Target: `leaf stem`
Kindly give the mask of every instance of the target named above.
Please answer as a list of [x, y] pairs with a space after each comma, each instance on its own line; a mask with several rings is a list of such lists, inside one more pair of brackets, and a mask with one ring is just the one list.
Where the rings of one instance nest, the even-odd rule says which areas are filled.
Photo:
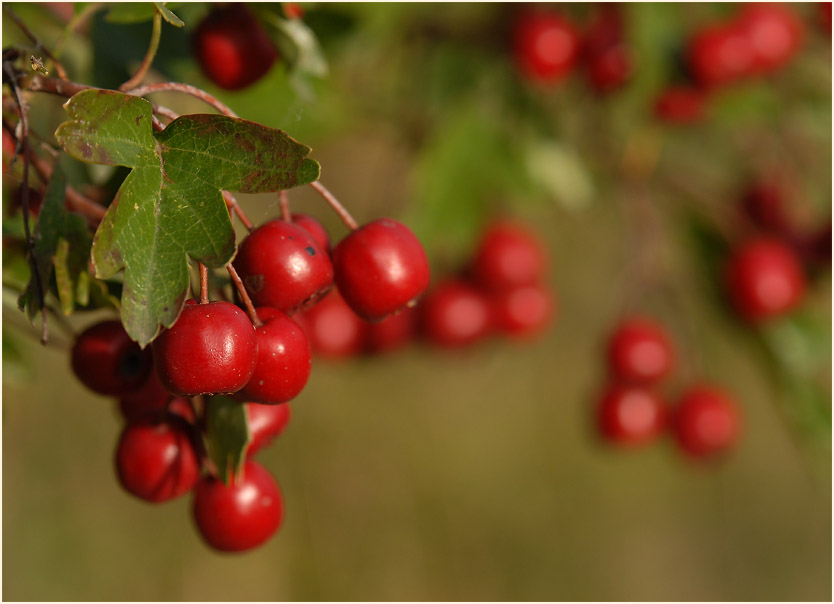
[[3, 10], [6, 14], [31, 41], [35, 45], [36, 49], [42, 51], [47, 58], [52, 61], [56, 71], [60, 79], [64, 80], [68, 79], [66, 72], [61, 63], [55, 57], [28, 28], [18, 16], [14, 13], [4, 3]]
[[161, 36], [161, 30], [162, 16], [160, 11], [155, 9], [153, 21], [153, 27], [149, 47], [147, 52], [134, 75], [120, 86], [119, 90], [123, 92], [134, 88], [140, 84], [146, 75], [151, 66], [158, 49]]
[[218, 99], [206, 92], [194, 86], [177, 82], [162, 82], [160, 83], [148, 84], [123, 91], [129, 94], [136, 96], [145, 96], [152, 93], [169, 91], [178, 92], [192, 96], [203, 101], [211, 106], [221, 113], [230, 117], [238, 117], [234, 111]]
[[227, 191], [221, 191], [228, 208], [232, 210], [238, 217], [246, 228], [250, 231], [253, 229], [253, 223], [244, 212], [234, 197]]
[[200, 276], [200, 304], [209, 304], [208, 289], [208, 267], [202, 263], [198, 263]]
[[291, 212], [289, 204], [288, 194], [286, 190], [281, 190], [279, 193], [279, 201], [282, 215], [282, 219], [287, 222], [292, 222], [292, 217]]
[[245, 307], [251, 321], [256, 328], [263, 325], [258, 316], [251, 299], [249, 296], [241, 279], [231, 263], [226, 265], [228, 271], [238, 293]]
[[355, 230], [358, 228], [358, 224], [350, 214], [331, 192], [325, 188], [320, 182], [316, 181], [309, 184], [315, 190], [325, 199], [330, 206], [338, 215], [344, 224], [351, 230]]

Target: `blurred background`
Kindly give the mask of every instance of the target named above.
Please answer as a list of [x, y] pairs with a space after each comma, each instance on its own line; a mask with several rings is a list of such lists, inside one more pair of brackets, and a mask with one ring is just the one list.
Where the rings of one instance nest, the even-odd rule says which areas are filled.
[[[279, 534], [254, 552], [220, 555], [204, 546], [191, 520], [189, 495], [164, 505], [146, 504], [119, 489], [112, 455], [123, 421], [113, 400], [91, 393], [73, 377], [68, 362], [73, 335], [114, 310], [82, 307], [64, 320], [52, 320], [48, 347], [15, 304], [26, 272], [25, 258], [8, 239], [20, 235], [14, 175], [4, 174], [3, 439], [3, 600], [830, 600], [832, 596], [831, 417], [831, 3], [780, 4], [770, 61], [744, 69], [730, 50], [754, 4], [482, 4], [302, 3], [251, 6], [281, 55], [262, 77], [241, 91], [216, 85], [195, 60], [191, 37], [202, 18], [225, 5], [168, 3], [186, 27], [165, 24], [149, 81], [183, 81], [209, 91], [246, 119], [281, 129], [312, 148], [324, 182], [361, 224], [385, 215], [405, 222], [418, 234], [432, 260], [433, 286], [466, 267], [486, 226], [498, 216], [510, 217], [537, 234], [548, 252], [547, 283], [558, 302], [550, 324], [524, 340], [495, 333], [465, 347], [447, 350], [419, 338], [388, 354], [314, 357], [311, 381], [294, 401], [288, 429], [258, 457], [280, 483], [287, 511]], [[659, 388], [671, 404], [692, 383], [713, 382], [731, 394], [742, 412], [744, 429], [730, 450], [715, 459], [690, 459], [666, 433], [644, 447], [622, 447], [601, 438], [594, 422], [596, 403], [607, 382], [605, 342], [620, 319], [638, 311], [664, 323], [677, 350], [679, 369]], [[71, 80], [114, 89], [132, 74], [146, 52], [152, 29], [147, 6], [5, 3], [2, 45], [37, 50], [6, 12], [10, 9], [49, 48], [58, 50]], [[778, 238], [797, 253], [807, 282], [801, 304], [773, 320], [751, 325], [729, 305], [721, 269], [743, 240], [761, 233]], [[555, 15], [577, 47], [554, 63], [536, 62], [522, 21], [530, 15]], [[63, 156], [60, 163], [74, 187], [106, 195], [118, 175]], [[337, 242], [348, 231], [313, 190], [290, 190], [291, 208], [317, 217]], [[31, 127], [47, 140], [64, 117], [63, 98], [31, 94]], [[237, 196], [256, 225], [280, 215], [278, 195]], [[206, 112], [207, 106], [185, 95], [164, 92], [151, 99], [180, 113]], [[767, 190], [777, 213], [750, 210], [750, 190]]]

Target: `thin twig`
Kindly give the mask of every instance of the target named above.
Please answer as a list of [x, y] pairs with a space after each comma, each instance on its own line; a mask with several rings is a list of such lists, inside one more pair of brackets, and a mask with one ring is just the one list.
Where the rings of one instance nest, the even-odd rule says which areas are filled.
[[139, 86], [129, 90], [125, 90], [126, 93], [137, 96], [143, 96], [157, 92], [178, 92], [190, 95], [203, 101], [211, 106], [221, 113], [230, 117], [238, 117], [236, 113], [218, 99], [206, 92], [194, 86], [176, 82], [163, 82]]
[[225, 266], [226, 267], [249, 316], [251, 321], [256, 328], [263, 325], [258, 316], [251, 299], [249, 296], [241, 279], [231, 263]]
[[281, 190], [279, 193], [279, 201], [283, 220], [288, 222], [292, 222], [292, 217], [289, 203], [288, 194], [286, 190]]
[[309, 185], [320, 194], [328, 203], [331, 207], [338, 215], [344, 224], [351, 230], [355, 230], [358, 228], [358, 224], [350, 214], [334, 196], [319, 182], [315, 181]]
[[[76, 190], [72, 186], [66, 185], [66, 200], [72, 210], [77, 212], [82, 215], [94, 226], [98, 225], [103, 218], [107, 209], [94, 202]], [[30, 159], [32, 164], [42, 181], [48, 182], [52, 174], [52, 166], [45, 160], [33, 154]]]
[[200, 304], [206, 304], [209, 302], [208, 291], [208, 267], [202, 263], [198, 263], [200, 276]]
[[156, 9], [154, 11], [153, 26], [150, 43], [146, 54], [134, 75], [120, 86], [119, 90], [123, 92], [134, 88], [140, 84], [149, 70], [157, 52], [161, 36], [161, 32], [162, 16], [160, 11]]
[[228, 208], [234, 212], [238, 217], [243, 225], [250, 231], [253, 229], [253, 223], [244, 212], [233, 195], [227, 191], [222, 191], [222, 194]]
[[42, 52], [47, 58], [51, 60], [60, 79], [66, 80], [67, 76], [66, 72], [62, 65], [55, 57], [40, 41], [23, 22], [20, 18], [7, 7], [8, 5], [4, 3], [3, 10], [6, 14], [34, 44], [37, 49]]

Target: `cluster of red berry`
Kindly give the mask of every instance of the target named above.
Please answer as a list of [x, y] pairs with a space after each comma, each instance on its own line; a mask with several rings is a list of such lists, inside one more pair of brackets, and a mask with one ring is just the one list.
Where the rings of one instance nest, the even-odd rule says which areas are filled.
[[227, 486], [212, 473], [202, 469], [209, 466], [200, 436], [205, 426], [200, 400], [174, 396], [163, 385], [153, 367], [152, 349], [143, 350], [131, 340], [119, 320], [107, 320], [91, 325], [76, 338], [71, 355], [73, 373], [86, 387], [99, 394], [117, 398], [119, 411], [125, 422], [116, 448], [115, 465], [119, 482], [126, 491], [144, 501], [159, 504], [193, 492], [192, 512], [197, 528], [211, 546], [222, 551], [244, 551], [260, 545], [276, 532], [282, 521], [283, 505], [278, 484], [268, 471], [251, 458], [284, 431], [290, 417], [289, 405], [244, 404], [250, 438], [246, 452], [247, 460], [240, 478]]
[[598, 401], [596, 416], [598, 431], [604, 439], [619, 446], [640, 446], [656, 440], [662, 433], [670, 432], [681, 451], [689, 457], [699, 459], [714, 458], [727, 451], [737, 440], [740, 429], [740, 414], [734, 399], [721, 388], [703, 383], [694, 384], [681, 394], [676, 405], [672, 408], [659, 391], [659, 385], [672, 374], [676, 363], [676, 354], [666, 330], [656, 322], [646, 317], [632, 316], [621, 321], [607, 342], [607, 365], [609, 382]]

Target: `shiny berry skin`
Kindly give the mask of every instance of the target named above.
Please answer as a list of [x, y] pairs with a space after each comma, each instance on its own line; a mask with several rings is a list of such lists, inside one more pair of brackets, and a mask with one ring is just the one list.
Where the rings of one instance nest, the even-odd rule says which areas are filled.
[[645, 444], [653, 440], [665, 430], [668, 415], [666, 404], [658, 394], [649, 389], [638, 386], [614, 385], [606, 389], [599, 401], [597, 408], [597, 424], [600, 434], [605, 440], [619, 445], [636, 446]]
[[419, 306], [422, 333], [429, 343], [444, 348], [458, 348], [471, 345], [483, 339], [491, 333], [493, 326], [492, 309], [489, 301], [482, 291], [463, 281], [449, 278], [435, 286], [426, 296]]
[[667, 333], [661, 325], [645, 317], [631, 317], [622, 321], [611, 335], [607, 345], [607, 359], [609, 371], [612, 377], [619, 381], [636, 384], [653, 384], [670, 374], [675, 364], [675, 353]]
[[116, 451], [116, 466], [119, 482], [125, 490], [143, 500], [156, 503], [167, 501], [182, 495], [193, 489], [200, 476], [200, 460], [194, 444], [195, 436], [191, 427], [183, 418], [167, 413], [146, 413], [130, 420], [122, 431]]
[[655, 99], [654, 113], [657, 118], [664, 122], [678, 124], [687, 124], [699, 122], [705, 117], [707, 98], [702, 91], [694, 87], [680, 86], [671, 86], [662, 91]]
[[747, 242], [735, 250], [727, 265], [726, 274], [726, 282], [732, 302], [741, 316], [752, 322], [760, 322], [789, 313], [802, 302], [806, 285], [806, 281], [802, 266], [794, 250], [781, 240], [773, 238], [758, 238]]
[[413, 340], [417, 329], [418, 307], [406, 308], [391, 315], [378, 322], [367, 322], [364, 326], [364, 351], [370, 354], [379, 354], [388, 353], [403, 347]]
[[222, 89], [237, 90], [248, 87], [266, 74], [277, 59], [278, 55], [268, 36], [256, 19], [243, 4], [231, 4], [226, 7], [214, 10], [198, 25], [193, 40], [194, 51], [198, 62], [209, 79]]
[[270, 473], [259, 464], [251, 460], [245, 462], [241, 474], [233, 484], [228, 486], [214, 476], [206, 476], [201, 479], [194, 490], [192, 511], [198, 530], [207, 543], [216, 550], [227, 552], [241, 552], [258, 547], [270, 538], [280, 527], [283, 517], [283, 503], [279, 487]]
[[767, 73], [781, 68], [797, 54], [801, 45], [804, 33], [802, 23], [790, 7], [777, 3], [751, 3], [743, 6], [739, 19], [739, 25], [749, 42], [753, 56], [753, 70], [757, 73]]
[[536, 284], [544, 278], [547, 265], [547, 260], [544, 246], [535, 233], [521, 224], [503, 220], [498, 220], [487, 226], [474, 253], [470, 269], [472, 279], [479, 286], [489, 291], [498, 291]]
[[270, 306], [289, 314], [301, 307], [309, 304], [329, 290], [333, 282], [333, 267], [327, 252], [322, 249], [312, 234], [300, 226], [283, 220], [273, 220], [262, 225], [253, 231], [242, 241], [233, 264], [256, 306]]
[[332, 257], [336, 285], [345, 301], [361, 319], [376, 321], [413, 303], [427, 289], [430, 278], [430, 268], [424, 248], [415, 235], [403, 223], [387, 218], [383, 218], [365, 224], [344, 237], [333, 250]]
[[360, 319], [346, 303], [337, 289], [334, 288], [314, 306], [303, 312], [298, 314], [293, 317], [304, 330], [310, 343], [310, 347], [314, 355], [335, 359], [351, 357], [360, 353], [364, 343], [364, 331], [366, 323]]
[[329, 254], [332, 249], [331, 241], [328, 233], [324, 226], [315, 218], [309, 215], [300, 213], [292, 213], [291, 218], [292, 222], [306, 230], [315, 238], [318, 243], [320, 248]]
[[153, 361], [150, 349], [143, 350], [130, 338], [119, 320], [109, 320], [95, 324], [88, 328], [77, 337], [71, 352], [71, 363], [74, 374], [86, 387], [100, 394], [114, 396], [118, 396], [137, 389], [143, 385], [152, 368]]
[[704, 28], [692, 38], [687, 49], [688, 66], [695, 81], [707, 88], [729, 84], [751, 74], [754, 66], [754, 55], [749, 39], [736, 22]]
[[246, 385], [234, 396], [238, 399], [266, 404], [277, 404], [286, 402], [294, 398], [302, 391], [308, 380], [311, 370], [311, 350], [306, 335], [300, 326], [283, 312], [269, 307], [259, 307], [256, 311], [263, 324], [255, 330], [257, 341], [257, 361], [252, 376]]
[[513, 53], [514, 59], [523, 76], [534, 82], [545, 84], [554, 83], [565, 78], [571, 71], [579, 57], [580, 45], [579, 36], [574, 26], [565, 18], [558, 14], [546, 12], [527, 12], [519, 16], [514, 25], [513, 34]]
[[525, 339], [535, 337], [543, 333], [552, 321], [556, 310], [556, 300], [552, 292], [545, 286], [534, 284], [535, 285], [522, 286], [497, 293], [490, 296], [493, 320], [497, 329], [514, 338]]
[[290, 417], [290, 404], [266, 405], [250, 402], [245, 404], [247, 420], [251, 438], [247, 450], [247, 456], [252, 456], [260, 450], [270, 444], [272, 440], [281, 434], [289, 423]]
[[201, 394], [226, 394], [236, 392], [245, 386], [253, 374], [257, 360], [257, 340], [255, 330], [246, 313], [231, 303], [219, 301], [205, 304], [186, 305], [174, 325], [161, 333], [153, 343], [154, 362], [160, 379], [169, 392], [181, 396], [193, 396]]
[[698, 385], [687, 390], [680, 399], [674, 411], [673, 432], [676, 442], [684, 453], [693, 458], [708, 458], [725, 452], [738, 440], [741, 427], [741, 417], [736, 403], [728, 394], [719, 388], [703, 385]]

